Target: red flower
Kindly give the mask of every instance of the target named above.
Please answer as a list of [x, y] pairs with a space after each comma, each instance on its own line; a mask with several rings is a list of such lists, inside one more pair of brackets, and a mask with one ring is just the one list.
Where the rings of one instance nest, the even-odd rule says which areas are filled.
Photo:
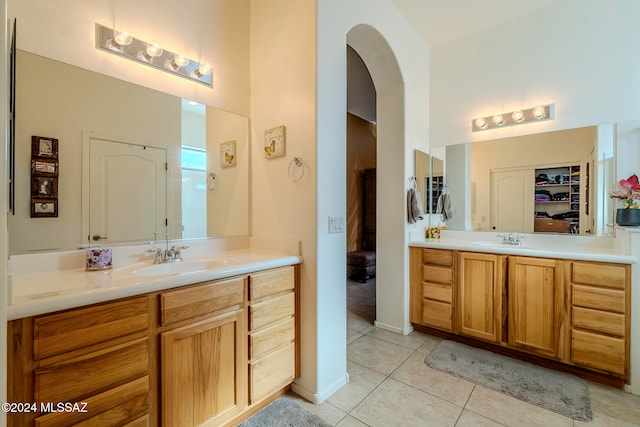
[[624, 188], [635, 190], [640, 190], [640, 183], [637, 175], [635, 174], [634, 174], [627, 179], [623, 179], [619, 181], [620, 186]]

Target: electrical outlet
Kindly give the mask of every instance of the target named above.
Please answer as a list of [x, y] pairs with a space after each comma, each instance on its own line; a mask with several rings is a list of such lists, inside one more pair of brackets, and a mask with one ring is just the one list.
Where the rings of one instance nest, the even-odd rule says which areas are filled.
[[344, 222], [344, 217], [331, 217], [330, 215], [329, 220], [329, 233], [331, 234], [340, 233], [344, 233], [344, 227], [345, 229]]

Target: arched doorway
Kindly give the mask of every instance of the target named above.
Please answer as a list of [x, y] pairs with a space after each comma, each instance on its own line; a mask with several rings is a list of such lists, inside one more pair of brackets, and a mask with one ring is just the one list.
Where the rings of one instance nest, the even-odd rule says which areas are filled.
[[388, 43], [376, 29], [368, 25], [361, 24], [354, 27], [347, 33], [347, 44], [359, 55], [369, 71], [375, 87], [376, 95], [376, 131], [377, 135], [376, 156], [376, 306], [375, 326], [405, 334], [409, 332], [407, 325], [407, 312], [408, 299], [405, 287], [406, 267], [405, 263], [406, 257], [405, 222], [404, 209], [405, 197], [404, 88], [403, 79], [395, 56]]

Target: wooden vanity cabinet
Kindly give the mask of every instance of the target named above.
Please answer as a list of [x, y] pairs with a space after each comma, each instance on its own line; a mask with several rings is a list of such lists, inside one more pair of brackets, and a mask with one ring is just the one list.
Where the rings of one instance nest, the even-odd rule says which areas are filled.
[[562, 267], [562, 261], [553, 259], [513, 256], [509, 256], [508, 272], [509, 276], [508, 285], [508, 342], [511, 347], [518, 348], [533, 353], [556, 359], [563, 359], [566, 348], [564, 344], [565, 330], [565, 302]]
[[182, 325], [160, 332], [162, 425], [171, 426], [181, 425], [194, 426], [207, 423], [218, 425], [242, 412], [246, 405], [246, 340], [244, 306], [245, 279], [241, 277], [160, 293], [160, 323]]
[[248, 312], [249, 316], [249, 343], [248, 356], [249, 386], [249, 403], [254, 404], [292, 381], [298, 376], [297, 350], [296, 346], [297, 300], [295, 272], [293, 267], [285, 267], [250, 275], [249, 280]]
[[410, 321], [415, 325], [438, 329], [533, 355], [542, 357], [607, 375], [607, 381], [617, 382], [629, 380], [630, 348], [630, 305], [631, 271], [630, 265], [604, 262], [580, 261], [410, 247]]
[[599, 370], [624, 378], [629, 378], [630, 292], [630, 266], [617, 264], [576, 262], [569, 263], [568, 274], [571, 290], [571, 363]]
[[[152, 405], [151, 379], [154, 363], [151, 354], [152, 343], [147, 332], [150, 325], [149, 299], [145, 296], [8, 322], [9, 341], [8, 368], [8, 393], [10, 402], [29, 402], [36, 405], [37, 412], [7, 414], [8, 426], [68, 426], [83, 423], [90, 425], [123, 425], [141, 422], [144, 426], [149, 420], [149, 411]], [[56, 404], [66, 402], [79, 404], [78, 411], [60, 411]]]
[[[8, 426], [70, 426], [74, 425], [119, 426], [158, 426], [235, 425], [276, 398], [300, 375], [298, 297], [299, 266], [288, 266], [236, 277], [186, 286], [49, 314], [10, 321], [8, 325], [8, 401], [13, 402], [36, 402], [38, 411], [30, 413], [8, 413]], [[41, 412], [41, 403], [86, 403], [86, 412], [62, 412], [53, 407]]]
[[461, 334], [488, 341], [498, 343], [502, 340], [502, 325], [506, 314], [503, 310], [503, 300], [506, 296], [505, 287], [506, 270], [505, 257], [500, 255], [469, 252], [460, 252], [458, 256], [458, 288], [457, 309], [459, 328]]
[[410, 252], [410, 281], [411, 295], [410, 322], [451, 332], [454, 332], [454, 292], [455, 262], [454, 251], [448, 250], [417, 248], [411, 247]]

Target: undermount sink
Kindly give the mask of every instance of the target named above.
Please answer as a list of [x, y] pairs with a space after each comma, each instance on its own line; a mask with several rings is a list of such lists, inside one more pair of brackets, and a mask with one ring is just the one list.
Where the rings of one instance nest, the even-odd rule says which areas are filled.
[[174, 275], [191, 274], [200, 272], [226, 265], [226, 261], [200, 261], [194, 260], [192, 261], [178, 261], [169, 263], [155, 264], [140, 268], [133, 271], [134, 275], [148, 276], [167, 275]]

